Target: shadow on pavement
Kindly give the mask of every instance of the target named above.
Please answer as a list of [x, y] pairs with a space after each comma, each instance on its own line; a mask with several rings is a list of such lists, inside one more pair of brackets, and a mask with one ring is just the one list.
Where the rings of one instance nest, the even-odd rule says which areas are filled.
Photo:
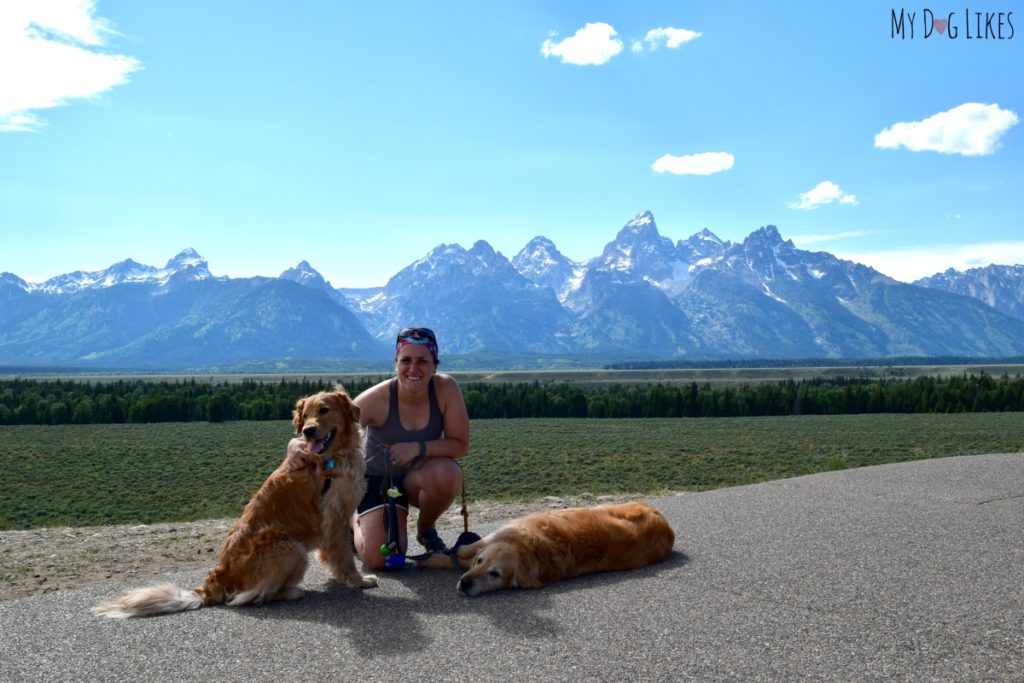
[[[631, 571], [596, 574], [561, 581], [539, 590], [510, 590], [494, 592], [475, 598], [464, 597], [456, 591], [457, 572], [417, 569], [377, 574], [382, 586], [374, 589], [354, 590], [333, 582], [322, 583], [323, 590], [311, 587], [301, 600], [242, 608], [238, 613], [253, 619], [311, 622], [335, 629], [357, 650], [364, 655], [378, 654], [383, 650], [393, 654], [414, 654], [429, 650], [436, 640], [431, 630], [450, 622], [466, 623], [466, 615], [486, 620], [488, 629], [497, 629], [516, 639], [545, 639], [560, 636], [560, 625], [553, 596], [585, 590], [605, 590], [619, 583], [650, 577], [685, 566], [690, 561], [686, 554], [676, 551], [665, 562]], [[323, 633], [314, 627], [310, 632], [311, 643], [324, 640]], [[401, 588], [386, 587], [386, 582], [397, 582]]]

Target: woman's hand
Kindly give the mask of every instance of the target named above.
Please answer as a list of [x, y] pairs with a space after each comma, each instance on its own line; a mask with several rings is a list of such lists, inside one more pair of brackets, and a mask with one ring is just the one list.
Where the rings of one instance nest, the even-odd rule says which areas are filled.
[[[391, 445], [388, 450], [389, 462], [394, 466], [407, 469], [414, 466], [421, 452], [421, 442], [399, 442]], [[425, 455], [426, 450], [424, 446], [423, 451]]]
[[306, 467], [309, 463], [309, 454], [307, 448], [307, 443], [304, 439], [296, 437], [290, 440], [288, 444], [286, 457], [279, 469], [283, 471], [295, 471]]

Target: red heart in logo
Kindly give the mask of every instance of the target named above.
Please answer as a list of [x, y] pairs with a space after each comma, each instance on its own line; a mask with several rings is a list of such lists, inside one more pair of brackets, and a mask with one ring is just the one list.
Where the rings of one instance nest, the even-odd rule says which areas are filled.
[[933, 24], [934, 28], [941, 34], [945, 32], [948, 26], [948, 19], [934, 19]]

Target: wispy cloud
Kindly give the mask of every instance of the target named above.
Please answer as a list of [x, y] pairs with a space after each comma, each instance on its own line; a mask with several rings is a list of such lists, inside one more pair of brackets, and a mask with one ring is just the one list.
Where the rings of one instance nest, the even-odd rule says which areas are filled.
[[994, 264], [1007, 265], [1024, 264], [1024, 241], [996, 241], [965, 244], [947, 244], [874, 251], [830, 250], [835, 256], [867, 265], [900, 281], [910, 282], [942, 272], [950, 268], [962, 271]]
[[633, 40], [631, 48], [634, 52], [640, 52], [644, 50], [645, 44], [648, 50], [655, 51], [661, 44], [670, 49], [676, 49], [686, 43], [701, 37], [701, 33], [687, 29], [668, 27], [659, 27], [648, 32], [642, 42], [638, 40]]
[[948, 154], [960, 154], [966, 156], [978, 156], [994, 154], [1001, 137], [1018, 122], [1019, 118], [1015, 112], [1000, 108], [998, 104], [966, 103], [947, 111], [936, 114], [921, 121], [901, 122], [883, 130], [875, 136], [874, 146], [883, 149], [893, 149], [904, 147], [912, 151], [932, 151]]
[[127, 82], [129, 74], [141, 68], [141, 63], [133, 57], [102, 52], [106, 37], [115, 34], [108, 21], [95, 15], [95, 0], [4, 0], [0, 5], [0, 132], [34, 132], [44, 125], [37, 111], [65, 105], [69, 100], [95, 97], [118, 85]]
[[789, 208], [804, 210], [812, 210], [821, 206], [837, 202], [844, 205], [857, 205], [857, 200], [855, 195], [843, 192], [837, 184], [827, 180], [820, 183], [810, 190], [800, 195], [799, 201], [789, 203]]
[[732, 169], [735, 160], [733, 155], [725, 152], [708, 152], [690, 155], [676, 156], [668, 154], [662, 156], [652, 164], [652, 169], [658, 173], [668, 173], [676, 175], [708, 175]]
[[557, 42], [551, 39], [545, 40], [541, 47], [541, 53], [546, 57], [557, 57], [564, 63], [579, 65], [602, 65], [621, 52], [623, 48], [623, 42], [615, 37], [618, 35], [613, 26], [603, 22], [588, 23], [573, 35]]

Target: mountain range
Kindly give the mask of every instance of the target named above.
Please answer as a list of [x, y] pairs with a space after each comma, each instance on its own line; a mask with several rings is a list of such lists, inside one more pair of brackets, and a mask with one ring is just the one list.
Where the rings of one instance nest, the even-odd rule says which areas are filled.
[[0, 366], [189, 370], [282, 364], [290, 369], [388, 361], [392, 337], [402, 326], [429, 326], [437, 332], [443, 356], [474, 354], [491, 366], [502, 366], [521, 356], [617, 359], [854, 358], [900, 356], [957, 356], [998, 357], [1024, 354], [1024, 266], [993, 266], [961, 272], [952, 270], [908, 284], [828, 253], [799, 250], [773, 226], [760, 227], [737, 244], [722, 240], [707, 229], [677, 243], [659, 233], [652, 213], [644, 211], [622, 227], [599, 255], [583, 263], [566, 258], [549, 238], [537, 236], [510, 260], [481, 240], [468, 249], [444, 243], [391, 277], [382, 288], [336, 289], [305, 260], [276, 278], [213, 277], [204, 258], [188, 248], [158, 268], [126, 260], [100, 272], [71, 272], [34, 285], [10, 273], [0, 273]]

